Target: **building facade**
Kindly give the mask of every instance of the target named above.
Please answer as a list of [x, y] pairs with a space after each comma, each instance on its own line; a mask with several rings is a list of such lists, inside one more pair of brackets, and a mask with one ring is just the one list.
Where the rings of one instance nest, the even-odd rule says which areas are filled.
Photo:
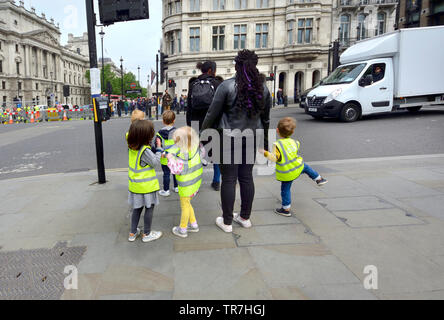
[[[239, 50], [244, 49], [254, 50], [259, 56], [258, 70], [268, 76], [271, 72], [276, 74], [276, 87], [272, 81], [267, 83], [271, 93], [281, 88], [290, 102], [302, 92], [327, 75], [327, 62], [330, 39], [332, 2], [327, 0], [177, 0], [163, 0], [163, 32], [162, 51], [168, 55], [167, 79], [173, 79], [176, 83], [176, 88], [169, 88], [170, 93], [179, 95], [188, 93], [188, 80], [200, 74], [195, 66], [198, 61], [213, 60], [217, 62], [217, 74], [226, 79], [235, 75], [233, 60]], [[165, 88], [165, 83], [160, 90]]]
[[403, 28], [420, 27], [444, 25], [444, 0], [399, 0], [399, 5], [397, 15], [397, 19], [399, 28]]
[[[23, 104], [32, 105], [54, 105], [54, 103], [69, 103], [75, 105], [81, 105], [90, 103], [90, 89], [85, 76], [86, 70], [89, 66], [89, 58], [60, 45], [60, 31], [59, 26], [55, 24], [53, 19], [47, 20], [44, 13], [39, 17], [33, 8], [27, 10], [24, 6], [24, 2], [20, 1], [18, 5], [13, 1], [7, 0], [0, 0], [0, 103], [9, 106], [19, 101]], [[63, 88], [65, 84], [70, 85], [71, 95], [66, 100], [63, 96]]]
[[396, 9], [398, 4], [398, 0], [333, 0], [333, 19], [331, 37], [331, 41], [339, 40], [341, 52], [352, 45], [357, 41], [394, 31], [396, 22]]

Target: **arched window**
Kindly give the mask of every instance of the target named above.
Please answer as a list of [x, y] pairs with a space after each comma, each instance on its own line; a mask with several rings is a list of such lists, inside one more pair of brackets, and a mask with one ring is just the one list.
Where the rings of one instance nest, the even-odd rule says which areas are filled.
[[378, 12], [377, 17], [377, 27], [375, 33], [376, 36], [379, 35], [383, 34], [387, 31], [385, 30], [386, 26], [386, 14], [383, 12]]
[[315, 86], [320, 80], [320, 71], [318, 70], [314, 70], [312, 76], [312, 86]]
[[339, 38], [340, 42], [344, 45], [348, 45], [350, 36], [350, 17], [351, 16], [343, 14], [345, 15], [341, 15], [340, 19]]
[[363, 14], [358, 14], [358, 19], [357, 36], [357, 40], [361, 40], [366, 38], [366, 31], [365, 22], [366, 16]]

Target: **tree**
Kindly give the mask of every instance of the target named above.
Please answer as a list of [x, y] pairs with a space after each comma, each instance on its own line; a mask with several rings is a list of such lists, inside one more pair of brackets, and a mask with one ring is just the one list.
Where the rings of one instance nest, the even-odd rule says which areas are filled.
[[[123, 80], [123, 86], [124, 94], [128, 98], [134, 99], [140, 96], [145, 98], [147, 95], [147, 88], [141, 88], [139, 83], [136, 79], [136, 76], [131, 72], [127, 72], [129, 73], [124, 73]], [[106, 84], [109, 81], [112, 87], [112, 95], [122, 95], [121, 74], [115, 75], [111, 70], [111, 66], [106, 64], [104, 70], [105, 76], [105, 83], [101, 85], [102, 87], [102, 92], [105, 92]], [[126, 90], [130, 90], [130, 83], [136, 83], [137, 87], [142, 89], [142, 95], [134, 94], [125, 94]], [[87, 70], [85, 76], [90, 83], [90, 72], [91, 71]]]

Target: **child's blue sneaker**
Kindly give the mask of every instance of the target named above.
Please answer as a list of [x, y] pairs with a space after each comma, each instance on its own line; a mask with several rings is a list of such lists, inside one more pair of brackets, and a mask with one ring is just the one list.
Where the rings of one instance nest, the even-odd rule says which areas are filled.
[[129, 235], [128, 241], [133, 242], [134, 242], [139, 235], [141, 231], [138, 227], [137, 230], [135, 234], [131, 233]]
[[279, 208], [281, 209], [275, 209], [275, 213], [279, 214], [279, 215], [287, 217], [291, 217], [292, 215], [292, 214], [290, 210], [286, 210], [283, 208]]
[[326, 184], [328, 181], [325, 179], [321, 177], [320, 179], [316, 180], [317, 185], [321, 186]]

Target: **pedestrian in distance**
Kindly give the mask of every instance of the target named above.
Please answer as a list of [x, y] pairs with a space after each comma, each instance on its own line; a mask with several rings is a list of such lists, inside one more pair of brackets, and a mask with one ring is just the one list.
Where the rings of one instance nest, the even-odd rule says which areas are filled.
[[[202, 73], [198, 78], [191, 78], [189, 82], [188, 105], [186, 117], [187, 125], [190, 127], [193, 121], [199, 121], [199, 130], [200, 130], [214, 97], [216, 90], [223, 81], [222, 77], [217, 77], [216, 74], [217, 64], [213, 61], [206, 61], [202, 63], [200, 61], [196, 66], [196, 68], [200, 69]], [[216, 191], [220, 191], [220, 167], [218, 163], [214, 163], [213, 168], [214, 172], [211, 187]]]
[[[168, 159], [168, 166], [173, 174], [175, 174], [179, 185], [179, 193], [181, 208], [181, 216], [180, 225], [173, 227], [172, 232], [175, 235], [182, 238], [186, 238], [189, 232], [198, 232], [199, 228], [193, 207], [191, 203], [192, 199], [196, 196], [200, 188], [202, 180], [203, 166], [201, 160], [204, 155], [204, 150], [199, 145], [199, 138], [196, 132], [190, 127], [183, 127], [176, 130], [173, 135], [176, 148], [162, 155]], [[161, 142], [158, 141], [158, 148]]]
[[[163, 151], [167, 151], [173, 147], [175, 143], [172, 137], [176, 129], [174, 126], [176, 118], [175, 112], [168, 110], [163, 113], [162, 117], [164, 126], [156, 135], [156, 145], [159, 145], [159, 141]], [[161, 162], [163, 174], [163, 189], [159, 193], [161, 196], [166, 197], [170, 196], [170, 180], [171, 172], [168, 166], [168, 158], [162, 158]], [[177, 181], [175, 175], [173, 175], [174, 192], [178, 193], [179, 191]]]
[[138, 120], [131, 124], [128, 137], [129, 168], [128, 173], [129, 182], [128, 203], [132, 206], [133, 210], [131, 221], [131, 228], [128, 240], [131, 242], [135, 241], [137, 237], [141, 232], [138, 226], [142, 211], [145, 207], [144, 220], [144, 230], [142, 238], [142, 242], [148, 242], [156, 240], [162, 236], [162, 232], [152, 230], [151, 228], [154, 210], [155, 206], [159, 204], [157, 192], [160, 188], [155, 169], [160, 165], [161, 149], [158, 149], [153, 152], [150, 146], [153, 140], [155, 133], [154, 126], [152, 122], [148, 120]]
[[172, 99], [169, 93], [168, 94], [168, 90], [165, 90], [165, 93], [162, 98], [162, 106], [163, 110], [162, 111], [170, 110], [172, 102]]
[[[202, 126], [202, 131], [208, 128], [215, 128], [220, 132], [221, 150], [222, 157], [220, 166], [222, 175], [221, 197], [223, 216], [216, 219], [216, 225], [225, 232], [232, 232], [232, 224], [233, 220], [245, 228], [250, 228], [252, 224], [250, 219], [255, 192], [253, 176], [253, 169], [255, 160], [257, 139], [255, 134], [259, 128], [264, 131], [264, 146], [268, 148], [268, 131], [270, 118], [271, 96], [265, 82], [265, 76], [259, 73], [257, 68], [258, 58], [254, 51], [244, 50], [238, 52], [235, 62], [236, 76], [225, 81], [218, 87], [211, 105]], [[233, 212], [236, 193], [236, 186], [239, 180], [241, 199], [241, 210], [240, 214]]]
[[277, 133], [280, 138], [273, 146], [273, 150], [271, 153], [262, 149], [258, 150], [268, 159], [276, 163], [276, 179], [281, 182], [281, 187], [282, 207], [275, 210], [275, 213], [284, 216], [291, 217], [291, 187], [293, 182], [302, 174], [306, 174], [320, 186], [329, 182], [306, 163], [304, 163], [303, 158], [298, 153], [300, 149], [300, 142], [293, 139], [291, 137], [294, 133], [296, 126], [296, 119], [289, 117], [285, 117], [278, 122]]

